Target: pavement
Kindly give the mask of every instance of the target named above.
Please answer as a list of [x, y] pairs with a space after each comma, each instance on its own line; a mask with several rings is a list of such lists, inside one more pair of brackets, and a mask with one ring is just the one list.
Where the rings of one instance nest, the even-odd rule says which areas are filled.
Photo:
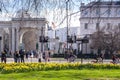
[[[67, 62], [67, 60], [63, 58], [50, 58], [50, 62], [55, 62], [62, 63]], [[25, 63], [34, 63], [38, 62], [38, 58], [30, 58], [26, 59], [25, 57]], [[83, 59], [83, 63], [94, 63], [91, 61], [96, 61], [93, 59]], [[7, 63], [14, 63], [14, 58], [7, 58]], [[113, 60], [108, 59], [104, 59], [103, 62], [104, 63], [110, 64], [109, 63]], [[81, 60], [82, 59], [78, 58], [73, 62], [81, 62]], [[46, 62], [43, 60], [42, 58], [42, 62]], [[0, 61], [1, 63], [1, 58]]]

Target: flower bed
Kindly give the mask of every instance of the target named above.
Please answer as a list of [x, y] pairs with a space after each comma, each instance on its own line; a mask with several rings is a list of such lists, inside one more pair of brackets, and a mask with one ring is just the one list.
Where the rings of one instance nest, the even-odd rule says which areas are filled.
[[59, 70], [74, 69], [120, 69], [120, 65], [108, 64], [87, 64], [73, 63], [12, 63], [6, 64], [0, 63], [0, 72], [3, 73], [8, 73], [17, 72], [15, 73], [20, 72], [24, 72], [35, 71], [39, 71], [54, 70]]

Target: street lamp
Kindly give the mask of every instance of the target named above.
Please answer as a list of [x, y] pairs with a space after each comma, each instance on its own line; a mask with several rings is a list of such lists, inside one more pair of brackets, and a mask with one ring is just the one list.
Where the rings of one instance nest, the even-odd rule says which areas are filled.
[[2, 37], [0, 35], [0, 53], [1, 51], [1, 43]]
[[[69, 35], [68, 30], [68, 4], [69, 0], [66, 0], [66, 17], [67, 17], [66, 21], [67, 33], [67, 34], [66, 38], [67, 40]], [[68, 43], [66, 39], [67, 46], [67, 51], [68, 49]]]
[[[44, 35], [43, 31], [43, 27], [42, 26], [41, 32], [41, 36], [39, 37], [39, 41], [41, 44], [41, 55], [38, 60], [38, 62], [41, 62], [42, 55], [44, 51], [44, 43], [48, 43], [49, 40], [49, 37]], [[48, 48], [48, 44], [47, 45], [47, 50]]]
[[83, 58], [82, 60], [83, 54], [83, 43], [85, 43], [86, 45], [86, 52], [87, 54], [87, 43], [89, 43], [89, 38], [88, 40], [87, 34], [82, 40], [81, 38], [82, 43], [81, 44], [81, 63], [83, 63]]
[[68, 55], [68, 36], [69, 38], [68, 31], [68, 4], [69, 0], [65, 0], [66, 4], [66, 42], [67, 50], [65, 50], [64, 57], [67, 57]]
[[43, 53], [43, 49], [44, 45], [43, 44], [44, 36], [43, 31], [43, 27], [41, 27], [41, 36], [39, 38], [39, 42], [41, 42], [41, 55], [39, 54], [38, 62], [41, 62], [42, 55]]

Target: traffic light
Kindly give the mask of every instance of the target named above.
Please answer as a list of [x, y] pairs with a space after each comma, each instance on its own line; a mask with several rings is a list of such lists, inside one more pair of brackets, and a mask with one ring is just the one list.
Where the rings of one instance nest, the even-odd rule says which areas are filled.
[[68, 35], [67, 38], [67, 42], [69, 43], [73, 43], [72, 37]]
[[89, 43], [89, 39], [85, 38], [83, 38], [82, 41], [82, 43]]
[[44, 42], [44, 36], [40, 36], [39, 41], [40, 42]]
[[2, 37], [0, 35], [0, 40], [2, 40]]
[[44, 42], [48, 42], [49, 38], [47, 35], [45, 38], [44, 36]]
[[72, 37], [73, 43], [76, 43], [76, 35], [75, 35], [73, 36]]
[[46, 36], [40, 36], [39, 42], [43, 42], [44, 43], [48, 42], [49, 38], [48, 36], [44, 37]]

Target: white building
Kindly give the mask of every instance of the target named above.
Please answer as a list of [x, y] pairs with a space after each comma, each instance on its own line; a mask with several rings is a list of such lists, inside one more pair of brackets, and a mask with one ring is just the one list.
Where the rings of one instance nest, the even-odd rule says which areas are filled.
[[[55, 53], [58, 53], [59, 48], [60, 49], [60, 53], [62, 53], [63, 49], [66, 48], [66, 43], [67, 39], [66, 38], [67, 36], [66, 31], [67, 33], [67, 28], [65, 27], [63, 28], [59, 28], [55, 30], [52, 30], [48, 31], [48, 36], [53, 39], [55, 40], [51, 40], [49, 44], [50, 50], [55, 50]], [[69, 28], [68, 32], [70, 36], [79, 35], [79, 27], [69, 27]], [[73, 49], [77, 49], [77, 44], [75, 43], [72, 44]], [[58, 38], [60, 39], [55, 39], [55, 37]], [[69, 44], [68, 48], [71, 44], [69, 43], [68, 46]]]
[[[105, 27], [105, 29], [109, 29], [113, 27], [118, 26], [120, 27], [120, 1], [99, 1], [95, 2], [91, 2], [85, 5], [84, 3], [81, 3], [80, 10], [81, 11], [80, 16], [80, 35], [83, 36], [88, 35], [94, 33], [97, 29]], [[87, 46], [87, 52], [85, 51], [85, 47], [84, 46], [83, 53], [89, 53], [91, 52], [90, 46], [89, 48], [89, 43]]]

